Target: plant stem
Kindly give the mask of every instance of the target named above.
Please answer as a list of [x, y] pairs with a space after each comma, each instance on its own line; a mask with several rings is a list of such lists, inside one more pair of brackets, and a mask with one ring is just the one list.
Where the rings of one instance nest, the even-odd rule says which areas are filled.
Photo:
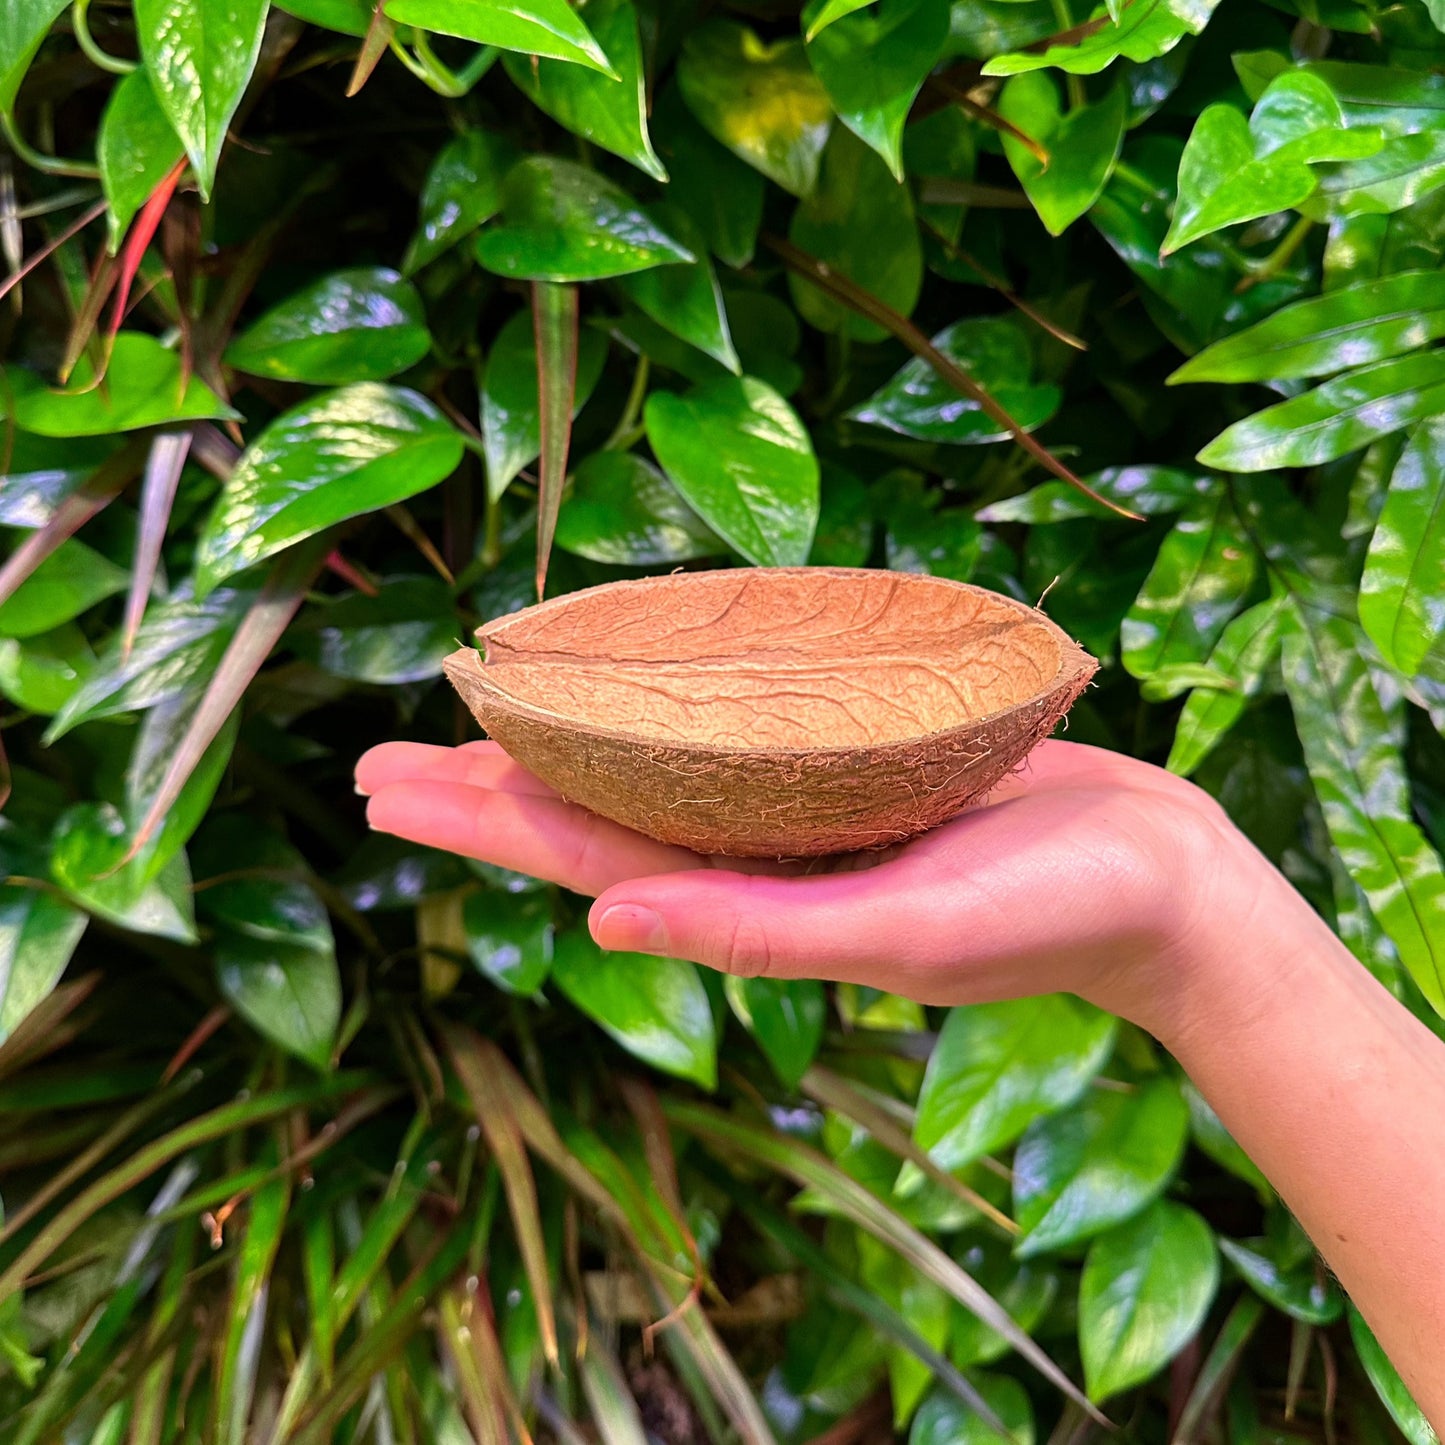
[[100, 169], [92, 163], [73, 161], [46, 155], [33, 149], [20, 135], [12, 117], [9, 113], [0, 113], [0, 129], [20, 160], [33, 169], [45, 174], [88, 180], [100, 180]]
[[95, 41], [89, 29], [88, 20], [89, 0], [75, 0], [72, 15], [73, 33], [84, 54], [99, 68], [110, 73], [123, 76], [131, 73], [138, 68], [136, 62], [109, 55]]
[[[1086, 94], [1082, 78], [1076, 74], [1065, 72], [1065, 82], [1070, 110], [1082, 108], [1086, 103]], [[1073, 24], [1067, 5], [1067, 0], [1052, 0], [1052, 8], [1061, 32], [1068, 31]]]
[[1248, 263], [1248, 272], [1235, 288], [1237, 295], [1263, 282], [1273, 279], [1287, 266], [1301, 246], [1314, 224], [1313, 220], [1306, 216], [1299, 216], [1271, 254], [1258, 263]]
[[650, 361], [646, 355], [640, 355], [631, 386], [622, 411], [613, 430], [601, 447], [604, 451], [623, 450], [631, 446], [637, 438], [635, 432], [645, 399], [650, 370]]

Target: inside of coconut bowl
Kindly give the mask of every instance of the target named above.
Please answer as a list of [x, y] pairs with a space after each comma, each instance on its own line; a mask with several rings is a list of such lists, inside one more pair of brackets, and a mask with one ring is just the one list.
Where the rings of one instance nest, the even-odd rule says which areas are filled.
[[481, 629], [488, 689], [566, 723], [648, 739], [722, 749], [850, 749], [876, 747], [923, 738], [1009, 711], [1047, 691], [1082, 655], [1063, 633], [1035, 609], [983, 589], [912, 574], [817, 568], [712, 571], [609, 584], [527, 609]]

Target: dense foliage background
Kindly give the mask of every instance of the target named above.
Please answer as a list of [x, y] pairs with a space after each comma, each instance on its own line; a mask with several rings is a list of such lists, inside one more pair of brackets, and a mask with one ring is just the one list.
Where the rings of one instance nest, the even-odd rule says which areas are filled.
[[1069, 997], [943, 1011], [855, 988], [718, 979], [682, 962], [598, 954], [576, 897], [367, 834], [349, 772], [364, 747], [391, 736], [454, 743], [473, 735], [439, 662], [479, 622], [535, 597], [537, 515], [556, 529], [549, 592], [678, 565], [867, 564], [963, 578], [1036, 601], [1105, 662], [1069, 734], [1162, 762], [1211, 789], [1385, 983], [1438, 1029], [1445, 987], [1445, 350], [1445, 44], [1439, 0], [811, 0], [398, 0], [4, 0], [0, 5], [1, 306], [0, 713], [10, 790], [0, 834], [0, 1434], [15, 1443], [850, 1440], [906, 1437], [914, 1444], [1103, 1438], [1087, 1392], [1130, 1441], [1426, 1441], [1429, 1428], [1269, 1187], [1150, 1039]]

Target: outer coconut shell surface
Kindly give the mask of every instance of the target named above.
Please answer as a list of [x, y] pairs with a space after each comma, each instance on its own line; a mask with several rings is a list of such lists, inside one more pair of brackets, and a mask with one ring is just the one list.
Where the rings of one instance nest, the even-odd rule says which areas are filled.
[[563, 596], [487, 623], [477, 634], [486, 654], [465, 648], [445, 659], [445, 671], [476, 718], [509, 754], [569, 800], [659, 840], [711, 854], [779, 858], [823, 855], [892, 844], [935, 826], [979, 800], [1051, 732], [1095, 672], [1098, 663], [1039, 611], [987, 589], [916, 574], [829, 568], [740, 568], [616, 582]]

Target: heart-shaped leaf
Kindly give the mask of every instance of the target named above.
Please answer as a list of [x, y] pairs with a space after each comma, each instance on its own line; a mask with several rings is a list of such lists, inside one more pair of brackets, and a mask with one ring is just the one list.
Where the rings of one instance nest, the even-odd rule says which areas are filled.
[[724, 978], [726, 996], [734, 1014], [753, 1036], [784, 1086], [794, 1090], [812, 1063], [822, 1040], [827, 1012], [827, 996], [820, 981], [808, 979], [743, 978], [730, 975]]
[[120, 80], [113, 91], [102, 117], [97, 139], [97, 156], [103, 189], [108, 205], [109, 249], [114, 255], [132, 219], [170, 172], [183, 153], [183, 145], [159, 103], [143, 65]]
[[645, 411], [646, 435], [658, 459], [687, 502], [718, 535], [758, 565], [801, 565], [807, 558], [819, 511], [819, 470], [809, 433], [787, 402], [764, 382], [747, 377], [722, 379], [682, 395], [657, 391], [648, 400]]
[[608, 58], [568, 0], [387, 0], [384, 6], [385, 15], [396, 22], [504, 49], [574, 63], [612, 76]]
[[478, 239], [476, 253], [483, 266], [509, 278], [573, 282], [623, 275], [656, 266], [696, 260], [692, 252], [654, 220], [650, 213], [621, 189], [588, 167], [550, 157], [537, 156], [521, 161], [508, 175], [503, 186], [503, 224], [488, 229]]
[[1119, 8], [1118, 0], [1108, 0], [1094, 8], [1085, 22], [1073, 28], [1067, 41], [1039, 50], [1018, 51], [994, 56], [983, 65], [984, 75], [1008, 76], [1051, 66], [1078, 75], [1095, 74], [1122, 58], [1144, 64], [1171, 51], [1185, 36], [1201, 34], [1219, 0], [1133, 0]]
[[319, 1069], [328, 1068], [341, 1015], [341, 985], [334, 951], [292, 941], [264, 940], [246, 934], [222, 932], [215, 944], [217, 980], [221, 994], [262, 1036]]
[[54, 22], [66, 7], [66, 0], [7, 0], [0, 12], [0, 115], [9, 116], [13, 114], [16, 94], [33, 58]]
[[517, 158], [510, 141], [496, 132], [472, 127], [450, 141], [434, 158], [421, 192], [417, 233], [412, 238], [402, 270], [407, 276], [422, 268], [499, 212], [502, 205], [502, 182]]
[[809, 64], [801, 40], [761, 41], [754, 31], [730, 21], [713, 20], [691, 33], [677, 62], [677, 78], [684, 99], [697, 120], [718, 141], [784, 189], [799, 197], [810, 195], [817, 181], [820, 161], [834, 114], [826, 92]]
[[239, 370], [276, 379], [322, 385], [384, 380], [415, 364], [427, 354], [431, 344], [421, 300], [414, 287], [394, 271], [380, 267], [361, 267], [329, 273], [271, 308], [231, 343], [223, 359]]
[[293, 652], [330, 674], [380, 686], [392, 686], [439, 676], [442, 657], [461, 629], [450, 589], [437, 578], [400, 576], [382, 579], [376, 597], [357, 592], [307, 609], [286, 636]]
[[468, 952], [476, 968], [506, 992], [524, 996], [535, 995], [550, 975], [554, 950], [553, 904], [549, 895], [518, 896], [488, 889], [471, 893], [464, 903], [463, 916]]
[[203, 599], [218, 582], [338, 522], [401, 501], [435, 484], [453, 472], [462, 454], [462, 440], [452, 426], [430, 402], [413, 391], [373, 383], [361, 383], [311, 399], [271, 423], [239, 459], [201, 533], [195, 556], [195, 595]]

